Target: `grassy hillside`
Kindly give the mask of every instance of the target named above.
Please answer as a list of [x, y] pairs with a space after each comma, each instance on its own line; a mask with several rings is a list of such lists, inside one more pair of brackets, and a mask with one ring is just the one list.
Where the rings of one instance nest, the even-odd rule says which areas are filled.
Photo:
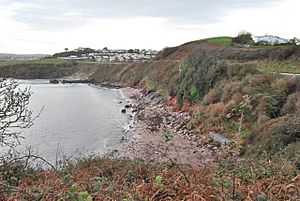
[[292, 45], [281, 47], [282, 46], [271, 47], [249, 48], [232, 45], [230, 37], [217, 37], [187, 43], [176, 47], [166, 48], [159, 53], [155, 59], [145, 62], [126, 64], [103, 64], [92, 62], [78, 62], [53, 59], [46, 59], [34, 61], [24, 61], [0, 62], [0, 75], [4, 77], [27, 78], [58, 78], [78, 73], [88, 72], [91, 80], [98, 82], [120, 82], [127, 85], [146, 87], [159, 91], [166, 96], [177, 99], [177, 110], [183, 105], [190, 105], [189, 111], [192, 117], [187, 126], [203, 137], [204, 142], [208, 140], [207, 134], [211, 131], [218, 132], [234, 140], [237, 129], [236, 123], [239, 117], [238, 109], [245, 95], [250, 96], [252, 109], [246, 116], [243, 127], [243, 140], [246, 153], [250, 153], [255, 149], [257, 154], [267, 149], [271, 153], [276, 153], [282, 149], [289, 149], [294, 153], [299, 151], [299, 134], [295, 131], [287, 142], [283, 142], [276, 146], [269, 146], [276, 138], [283, 139], [281, 133], [275, 133], [274, 128], [280, 130], [285, 122], [298, 123], [296, 118], [300, 101], [299, 95], [300, 87], [299, 77], [280, 75], [281, 72], [300, 73], [300, 47]]
[[3, 77], [10, 77], [22, 79], [32, 79], [57, 78], [70, 75], [76, 72], [76, 68], [78, 67], [78, 63], [77, 62], [73, 62], [61, 60], [49, 59], [43, 59], [39, 60], [35, 60], [17, 61], [6, 61], [0, 62], [0, 76]]
[[[4, 61], [0, 62], [0, 77], [10, 77], [20, 79], [51, 79], [60, 78], [73, 75], [80, 74], [85, 75], [84, 77], [88, 76], [92, 73], [100, 69], [98, 75], [103, 75], [107, 68], [111, 70], [115, 68], [120, 69], [118, 68], [124, 64], [109, 64], [93, 62], [83, 61], [74, 61], [58, 59], [43, 59], [39, 60], [35, 60], [15, 61]], [[101, 76], [95, 77], [100, 82], [104, 81], [108, 81], [114, 78], [114, 73], [110, 72], [110, 73], [103, 76], [103, 81]], [[94, 79], [93, 75], [90, 79]]]
[[[244, 48], [229, 45], [230, 37], [220, 37], [186, 43], [178, 47], [166, 48], [152, 61], [125, 66], [121, 70], [111, 69], [111, 73], [115, 75], [114, 79], [126, 84], [144, 86], [159, 91], [169, 97], [176, 97], [179, 109], [186, 102], [190, 106], [189, 111], [192, 117], [188, 126], [203, 137], [204, 141], [208, 139], [207, 135], [210, 131], [219, 132], [234, 140], [237, 130], [237, 123], [239, 116], [238, 109], [242, 102], [245, 95], [249, 96], [251, 101], [251, 111], [247, 112], [244, 122], [242, 133], [242, 137], [244, 144], [245, 153], [259, 154], [265, 151], [271, 154], [278, 153], [283, 149], [287, 149], [292, 158], [300, 153], [299, 132], [294, 130], [300, 122], [297, 118], [298, 108], [300, 104], [300, 78], [296, 76], [285, 76], [278, 73], [283, 72], [296, 73], [300, 72], [300, 47], [291, 45], [282, 47], [278, 46], [274, 47]], [[290, 130], [285, 134], [280, 132], [290, 123]], [[278, 142], [274, 146], [274, 141]]]

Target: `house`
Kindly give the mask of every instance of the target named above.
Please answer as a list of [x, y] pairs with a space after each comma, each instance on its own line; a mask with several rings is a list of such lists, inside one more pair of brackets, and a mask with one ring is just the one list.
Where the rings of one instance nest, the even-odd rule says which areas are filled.
[[300, 45], [300, 39], [295, 37], [294, 39], [296, 44], [296, 45]]
[[283, 38], [277, 37], [279, 36], [266, 35], [264, 36], [255, 36], [254, 38], [254, 42], [257, 43], [263, 44], [266, 45], [271, 45], [284, 44], [288, 43], [288, 40]]

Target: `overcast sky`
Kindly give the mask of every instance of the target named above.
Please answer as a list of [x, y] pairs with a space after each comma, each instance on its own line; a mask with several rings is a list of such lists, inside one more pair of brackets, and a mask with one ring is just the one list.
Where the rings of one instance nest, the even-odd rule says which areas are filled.
[[104, 47], [113, 48], [132, 48], [161, 49], [165, 47], [178, 45], [190, 41], [212, 36], [228, 35], [233, 36], [237, 35], [239, 31], [246, 30], [255, 35], [271, 34], [287, 38], [300, 37], [300, 29], [299, 24], [300, 14], [299, 10], [300, 6], [300, 0], [0, 0], [0, 52], [11, 53], [47, 53], [51, 54], [61, 51], [66, 47], [73, 49], [79, 47], [88, 47], [99, 49]]

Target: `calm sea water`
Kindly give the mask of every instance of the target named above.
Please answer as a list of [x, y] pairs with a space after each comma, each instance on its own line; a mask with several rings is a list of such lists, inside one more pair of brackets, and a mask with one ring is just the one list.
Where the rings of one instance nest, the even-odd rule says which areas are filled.
[[[85, 84], [49, 84], [49, 80], [21, 80], [21, 87], [30, 86], [33, 93], [31, 97], [29, 107], [33, 112], [33, 116], [37, 115], [43, 107], [40, 117], [35, 120], [34, 124], [31, 128], [22, 130], [22, 134], [25, 138], [22, 142], [21, 148], [27, 147], [31, 147], [47, 160], [54, 162], [57, 155], [62, 156], [74, 156], [92, 154], [103, 154], [120, 147], [120, 142], [125, 133], [124, 126], [130, 120], [127, 115], [120, 112], [124, 105], [124, 100], [121, 91], [117, 90], [105, 89]], [[118, 103], [122, 100], [122, 104]]]

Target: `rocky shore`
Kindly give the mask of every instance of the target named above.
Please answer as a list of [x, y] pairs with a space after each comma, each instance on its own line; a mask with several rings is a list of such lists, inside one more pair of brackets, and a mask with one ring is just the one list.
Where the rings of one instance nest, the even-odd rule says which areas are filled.
[[[97, 83], [91, 80], [59, 80], [58, 83], [83, 83], [94, 84], [101, 87], [116, 89], [120, 89], [124, 95], [125, 101], [125, 107], [119, 111], [127, 115], [133, 120], [125, 127], [126, 135], [123, 139], [122, 147], [119, 152], [118, 156], [138, 159], [142, 159], [150, 161], [170, 161], [183, 164], [188, 164], [197, 167], [213, 164], [218, 154], [218, 148], [211, 145], [207, 145], [201, 142], [201, 138], [188, 129], [186, 126], [190, 117], [187, 112], [175, 112], [171, 105], [169, 107], [167, 98], [162, 96], [157, 92], [145, 89], [143, 90], [124, 86], [118, 83], [111, 82]], [[56, 80], [51, 80], [51, 83], [57, 83]]]
[[130, 99], [130, 103], [132, 106], [131, 111], [133, 114], [133, 123], [130, 125], [131, 129], [124, 141], [122, 149], [119, 153], [120, 157], [125, 157], [142, 159], [150, 161], [160, 160], [192, 165], [192, 166], [197, 167], [214, 163], [217, 153], [218, 152], [208, 146], [201, 143], [201, 139], [186, 127], [186, 125], [189, 119], [189, 114], [185, 112], [174, 112], [172, 107], [167, 105], [167, 99], [159, 94], [158, 92], [145, 90], [140, 90], [129, 88], [121, 88], [123, 94]]

